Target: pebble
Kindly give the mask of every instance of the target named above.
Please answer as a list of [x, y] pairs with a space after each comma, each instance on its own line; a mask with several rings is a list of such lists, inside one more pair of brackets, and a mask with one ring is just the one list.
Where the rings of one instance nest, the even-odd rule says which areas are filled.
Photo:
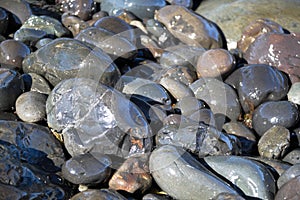
[[180, 40], [184, 43], [191, 46], [196, 46], [205, 48], [209, 49], [214, 48], [221, 48], [227, 45], [226, 43], [221, 32], [219, 31], [218, 26], [209, 20], [184, 7], [175, 5], [168, 5], [158, 10], [155, 16], [157, 20], [164, 24], [171, 33]]
[[110, 158], [108, 156], [99, 154], [91, 154], [85, 153], [87, 154], [78, 155], [71, 158], [64, 163], [62, 167], [62, 174], [64, 178], [72, 183], [84, 185], [85, 184], [92, 185], [99, 184], [106, 180], [110, 175], [111, 171], [111, 166], [112, 162]]
[[2, 67], [5, 67], [17, 70], [21, 70], [22, 68], [22, 62], [25, 57], [30, 54], [30, 50], [28, 46], [26, 46], [23, 42], [14, 40], [12, 39], [8, 39], [10, 40], [6, 40], [0, 43], [0, 62]]
[[51, 89], [48, 82], [41, 76], [35, 73], [30, 73], [26, 74], [30, 77], [30, 85], [27, 87], [31, 88], [28, 90], [38, 92], [44, 94], [49, 95], [51, 91]]
[[260, 155], [260, 156], [268, 158], [278, 159], [283, 157], [287, 151], [290, 145], [290, 134], [289, 130], [284, 127], [280, 126], [273, 126], [265, 132], [259, 140], [258, 143], [258, 151]]
[[236, 89], [239, 97], [239, 101], [242, 107], [245, 112], [253, 112], [254, 108], [261, 104], [262, 102], [279, 100], [286, 96], [288, 92], [289, 88], [289, 81], [287, 76], [275, 68], [268, 65], [260, 64], [252, 64], [236, 69], [232, 74], [228, 76], [225, 82], [230, 85]]
[[292, 82], [292, 83], [300, 81], [299, 68], [299, 64], [300, 64], [299, 60], [300, 42], [300, 34], [293, 33], [289, 34], [272, 33], [268, 33], [262, 35], [255, 40], [249, 47], [245, 53], [244, 57], [249, 64], [267, 64], [275, 67], [284, 72], [288, 74]]
[[259, 18], [261, 19], [257, 19], [249, 24], [247, 27], [245, 27], [243, 31], [240, 39], [237, 43], [237, 48], [243, 52], [247, 52], [246, 51], [249, 47], [255, 40], [257, 38], [261, 35], [267, 33], [284, 33], [284, 30], [282, 26], [274, 21], [267, 19]]
[[257, 162], [250, 160], [246, 158], [235, 156], [209, 156], [204, 158], [204, 160], [209, 167], [218, 174], [223, 177], [230, 181], [234, 186], [239, 188], [248, 198], [268, 199], [273, 200], [276, 192], [276, 185], [275, 180], [273, 176], [269, 170], [263, 165]]
[[15, 32], [14, 36], [14, 40], [16, 40], [24, 43], [29, 46], [33, 46], [41, 39], [46, 37], [47, 35], [47, 33], [45, 31], [41, 30], [37, 30], [29, 28], [22, 28]]
[[166, 0], [169, 4], [173, 5], [177, 5], [182, 6], [188, 8], [192, 8], [193, 6], [193, 1], [191, 0]]
[[47, 119], [48, 126], [57, 131], [63, 134], [65, 146], [69, 153], [73, 156], [89, 152], [92, 153], [100, 153], [114, 155], [124, 157], [136, 154], [149, 152], [152, 147], [152, 143], [149, 138], [152, 133], [144, 115], [136, 105], [131, 102], [122, 94], [118, 91], [90, 79], [76, 78], [65, 80], [56, 85], [48, 97], [46, 105]]
[[199, 199], [199, 197], [206, 199], [211, 199], [221, 193], [225, 192], [235, 194], [239, 194], [227, 184], [207, 170], [202, 164], [181, 148], [170, 145], [164, 145], [164, 146], [157, 148], [152, 152], [150, 156], [149, 165], [150, 171], [154, 179], [161, 189], [166, 192], [171, 196], [176, 199]]
[[59, 37], [65, 36], [69, 34], [68, 30], [56, 19], [48, 16], [43, 15], [41, 16], [35, 16], [33, 15], [24, 22], [20, 29], [25, 28], [33, 29], [38, 30], [44, 31], [49, 35]]
[[91, 18], [92, 17], [92, 13], [94, 9], [94, 1], [92, 0], [62, 0], [60, 3], [60, 7], [61, 11], [65, 13], [69, 13], [71, 15], [77, 16], [83, 20], [85, 20], [85, 21]]
[[142, 199], [143, 200], [171, 200], [172, 198], [166, 195], [154, 194], [151, 193], [144, 195]]
[[54, 40], [50, 38], [43, 38], [39, 40], [38, 40], [35, 45], [36, 48], [38, 49], [51, 42], [52, 41]]
[[232, 120], [234, 121], [238, 119], [241, 113], [240, 103], [239, 103], [237, 94], [236, 93], [233, 88], [228, 85], [225, 83], [217, 79], [213, 78], [200, 78], [194, 82], [190, 85], [190, 87], [194, 93], [196, 98], [200, 99], [204, 101], [208, 104], [210, 108], [213, 112], [215, 114], [219, 113], [224, 115], [228, 117]]
[[277, 181], [277, 185], [279, 189], [286, 183], [290, 181], [292, 179], [300, 175], [300, 163], [298, 163], [293, 165], [289, 168], [279, 177]]
[[284, 156], [282, 160], [285, 162], [287, 162], [291, 164], [295, 164], [300, 163], [300, 150], [299, 148], [295, 148], [297, 149], [294, 149], [289, 152]]
[[255, 109], [254, 113], [253, 114], [253, 127], [257, 134], [261, 136], [269, 129], [274, 125], [278, 125], [282, 126], [286, 128], [290, 128], [294, 126], [299, 121], [300, 115], [296, 105], [288, 101], [269, 101], [264, 103], [263, 103]]
[[22, 94], [17, 98], [15, 108], [16, 108], [16, 112], [18, 116], [22, 121], [27, 122], [38, 122], [44, 120], [46, 117], [46, 104], [47, 96], [38, 92], [30, 91], [31, 92], [26, 92]]
[[127, 200], [127, 198], [126, 198], [122, 195], [116, 191], [111, 189], [88, 189], [88, 190], [81, 192], [73, 196], [70, 200], [98, 200], [105, 199], [122, 200]]
[[15, 106], [15, 102], [19, 95], [23, 92], [24, 88], [24, 84], [22, 79], [21, 78], [19, 73], [13, 70], [4, 68], [0, 68], [0, 109], [1, 111], [10, 110]]
[[23, 71], [26, 73], [36, 73], [43, 76], [54, 86], [64, 79], [80, 77], [90, 78], [101, 82], [108, 85], [114, 85], [120, 75], [120, 73], [118, 69], [111, 59], [105, 52], [93, 50], [77, 40], [69, 38], [58, 38], [42, 47], [28, 56], [23, 60]]
[[300, 187], [300, 176], [297, 176], [289, 181], [280, 188], [277, 193], [274, 200], [291, 199], [299, 199], [300, 197], [298, 188]]
[[296, 104], [300, 105], [300, 83], [297, 82], [297, 83], [292, 84], [292, 85], [287, 95], [289, 101], [290, 101]]
[[163, 0], [151, 0], [153, 1], [141, 0], [137, 1], [133, 0], [129, 0], [125, 1], [121, 0], [112, 0], [114, 1], [108, 0], [102, 0], [101, 3], [101, 10], [107, 12], [111, 15], [119, 10], [124, 10], [132, 12], [135, 15], [141, 19], [151, 18], [155, 17], [154, 16], [155, 11], [162, 7], [166, 6], [166, 2]]
[[71, 15], [68, 13], [64, 13], [61, 18], [61, 21], [64, 26], [72, 33], [73, 37], [77, 36], [80, 32], [90, 26], [89, 25], [86, 21], [85, 21], [81, 19], [78, 17]]
[[27, 1], [23, 0], [1, 0], [0, 3], [0, 7], [1, 7], [7, 10], [17, 16], [19, 20], [20, 20], [22, 24], [32, 16], [32, 11]]
[[143, 193], [152, 186], [152, 178], [149, 172], [148, 160], [147, 156], [143, 156], [141, 157], [133, 157], [126, 159], [124, 163], [117, 170], [113, 175], [110, 180], [109, 183], [109, 188], [111, 189], [118, 190], [116, 191], [122, 190], [127, 192], [132, 193], [138, 192]]
[[233, 55], [228, 51], [224, 49], [211, 49], [207, 51], [206, 51], [201, 55], [198, 57], [197, 66], [197, 73], [199, 78], [202, 77], [215, 77], [220, 78], [232, 71], [235, 66], [235, 59]]

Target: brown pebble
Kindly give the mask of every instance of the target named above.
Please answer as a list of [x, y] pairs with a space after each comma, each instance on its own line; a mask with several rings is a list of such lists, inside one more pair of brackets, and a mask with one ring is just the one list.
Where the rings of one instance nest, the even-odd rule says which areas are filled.
[[269, 19], [264, 19], [260, 18], [262, 19], [258, 19], [252, 22], [243, 30], [242, 35], [240, 39], [237, 44], [238, 49], [239, 49], [243, 52], [244, 52], [248, 49], [249, 45], [253, 43], [256, 38], [263, 34], [268, 33], [284, 33], [282, 26], [275, 22]]
[[6, 67], [14, 69], [14, 68], [19, 69], [23, 68], [22, 67], [22, 62], [25, 57], [30, 54], [30, 50], [28, 46], [27, 46], [22, 42], [11, 39], [10, 39], [2, 42], [1, 41], [0, 48], [0, 63], [5, 65]]
[[284, 199], [289, 200], [293, 200], [300, 199], [300, 195], [299, 191], [300, 185], [300, 176], [298, 176], [292, 179], [281, 187], [277, 193], [275, 197], [275, 200], [282, 200]]
[[212, 49], [205, 52], [201, 55], [199, 56], [197, 64], [197, 73], [198, 77], [221, 77], [221, 76], [226, 74], [232, 70], [234, 66], [235, 62], [235, 61], [234, 57], [230, 54], [230, 52], [224, 49]]

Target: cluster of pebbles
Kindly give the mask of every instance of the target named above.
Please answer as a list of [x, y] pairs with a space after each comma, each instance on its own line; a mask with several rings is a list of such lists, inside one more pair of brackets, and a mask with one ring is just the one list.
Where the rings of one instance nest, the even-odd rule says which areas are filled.
[[[197, 1], [185, 0], [23, 0], [0, 0], [0, 199], [69, 199], [73, 200], [126, 199], [160, 200], [175, 199], [231, 199], [235, 200], [250, 199], [299, 199], [300, 182], [300, 35], [272, 19], [258, 18], [243, 27], [236, 48], [229, 49], [227, 37], [218, 24], [195, 11], [202, 8]], [[300, 23], [295, 21], [294, 26]]]

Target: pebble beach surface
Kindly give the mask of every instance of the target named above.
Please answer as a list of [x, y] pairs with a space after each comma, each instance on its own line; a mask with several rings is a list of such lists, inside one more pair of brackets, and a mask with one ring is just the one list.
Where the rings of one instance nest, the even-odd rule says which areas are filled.
[[275, 0], [226, 0], [222, 1], [212, 0], [195, 1], [185, 0], [0, 0], [0, 200], [20, 200], [24, 199], [49, 200], [97, 200], [118, 199], [169, 200], [210, 199], [214, 200], [273, 199], [299, 199], [300, 177], [300, 2], [296, 0], [285, 1]]

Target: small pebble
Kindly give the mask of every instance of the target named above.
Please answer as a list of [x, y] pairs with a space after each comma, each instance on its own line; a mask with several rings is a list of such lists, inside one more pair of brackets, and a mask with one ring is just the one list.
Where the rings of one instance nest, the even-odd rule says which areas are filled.
[[300, 176], [300, 163], [297, 163], [293, 165], [282, 174], [281, 175], [278, 179], [277, 181], [277, 185], [279, 189], [286, 183], [290, 181], [292, 179], [298, 176]]
[[61, 2], [61, 11], [65, 13], [69, 13], [72, 15], [77, 16], [83, 20], [85, 21], [91, 18], [92, 17], [92, 13], [94, 9], [94, 4], [93, 0], [64, 0], [62, 1]]
[[295, 148], [297, 149], [294, 149], [285, 155], [283, 159], [282, 160], [291, 164], [295, 164], [300, 163], [300, 150], [299, 148]]
[[37, 30], [29, 28], [22, 28], [15, 32], [14, 37], [15, 40], [20, 41], [30, 46], [34, 46], [38, 40], [39, 40], [47, 36], [47, 33], [45, 31], [41, 30]]
[[30, 77], [31, 78], [30, 91], [34, 91], [44, 94], [49, 95], [51, 91], [51, 89], [48, 82], [41, 76], [35, 73], [28, 73], [28, 74]]
[[265, 132], [259, 140], [258, 143], [258, 151], [260, 155], [260, 156], [268, 158], [279, 159], [283, 157], [287, 151], [290, 145], [290, 134], [289, 130], [281, 126], [273, 126]]
[[15, 108], [16, 108], [16, 112], [19, 118], [25, 122], [37, 122], [45, 119], [46, 117], [46, 104], [47, 96], [38, 92], [30, 91], [31, 92], [26, 92], [22, 94], [17, 98]]
[[263, 103], [254, 110], [252, 122], [254, 130], [256, 131], [258, 135], [262, 136], [265, 132], [273, 126], [278, 125], [282, 126], [286, 128], [290, 128], [294, 126], [298, 122], [300, 118], [300, 114], [297, 107], [294, 103], [287, 101], [270, 101]]
[[62, 173], [63, 177], [72, 183], [76, 184], [80, 184], [93, 185], [101, 183], [107, 179], [110, 176], [111, 168], [110, 169], [112, 162], [111, 160], [108, 156], [99, 154], [92, 154], [86, 153], [88, 154], [77, 155], [79, 156], [74, 156], [68, 160], [66, 161], [62, 167]]
[[81, 192], [77, 194], [70, 198], [70, 200], [104, 200], [108, 199], [117, 200], [127, 200], [127, 198], [126, 198], [122, 195], [116, 191], [111, 189], [88, 189], [88, 190]]
[[287, 95], [288, 96], [288, 100], [296, 104], [300, 105], [300, 82], [297, 82], [293, 84], [292, 85]]
[[300, 176], [297, 176], [286, 183], [279, 189], [276, 195], [274, 200], [281, 200], [285, 199], [292, 200], [300, 199], [299, 189], [300, 185]]
[[199, 56], [197, 63], [197, 71], [198, 77], [215, 77], [220, 78], [232, 71], [235, 65], [235, 58], [230, 53], [230, 52], [224, 49], [210, 49]]

